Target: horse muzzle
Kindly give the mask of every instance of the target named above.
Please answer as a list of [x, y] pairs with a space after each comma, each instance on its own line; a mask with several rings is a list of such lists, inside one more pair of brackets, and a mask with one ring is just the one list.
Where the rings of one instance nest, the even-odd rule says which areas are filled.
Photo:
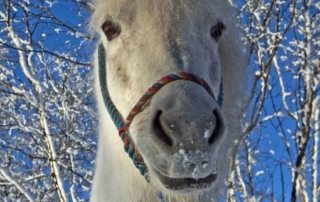
[[[216, 161], [219, 150], [219, 146], [225, 135], [225, 124], [224, 117], [218, 104], [207, 92], [196, 84], [184, 81], [178, 81], [165, 87], [154, 96], [149, 107], [153, 117], [150, 122], [151, 130], [147, 136], [147, 140], [142, 140], [147, 147], [140, 144], [139, 148], [152, 168], [161, 183], [168, 189], [176, 191], [185, 192], [193, 190], [201, 190], [209, 188], [216, 180], [219, 174], [216, 171]], [[141, 140], [145, 137], [140, 136]]]

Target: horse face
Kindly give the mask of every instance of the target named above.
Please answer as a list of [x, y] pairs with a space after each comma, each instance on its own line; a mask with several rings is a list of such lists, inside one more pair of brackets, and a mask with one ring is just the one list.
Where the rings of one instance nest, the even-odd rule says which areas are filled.
[[[219, 42], [227, 26], [212, 8], [206, 4], [195, 3], [192, 7], [195, 13], [182, 6], [175, 8], [175, 12], [169, 12], [165, 14], [154, 10], [137, 8], [128, 11], [128, 18], [118, 18], [111, 16], [107, 17], [101, 25], [102, 39], [106, 49], [108, 84], [111, 97], [122, 115], [126, 117], [131, 109], [139, 99], [152, 84], [165, 75], [185, 71], [198, 76], [207, 81], [217, 97], [219, 93], [221, 82], [221, 71], [220, 58], [218, 52]], [[210, 188], [220, 176], [217, 170], [217, 161], [227, 157], [225, 153], [221, 153], [220, 146], [225, 136], [225, 119], [220, 107], [201, 85], [186, 81], [176, 81], [162, 88], [145, 107], [141, 113], [136, 116], [129, 130], [132, 139], [148, 165], [151, 173], [152, 182], [170, 190], [185, 193], [192, 191], [200, 191]]]

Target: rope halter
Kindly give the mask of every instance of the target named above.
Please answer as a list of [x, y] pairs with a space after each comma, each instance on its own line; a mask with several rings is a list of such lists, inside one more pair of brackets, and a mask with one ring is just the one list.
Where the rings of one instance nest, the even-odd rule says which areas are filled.
[[[100, 86], [104, 103], [114, 123], [118, 130], [120, 136], [124, 144], [124, 148], [133, 162], [136, 167], [149, 183], [148, 168], [144, 161], [142, 156], [135, 146], [129, 134], [129, 129], [134, 117], [142, 111], [143, 111], [145, 104], [164, 86], [174, 81], [182, 80], [189, 81], [193, 82], [203, 87], [209, 94], [214, 100], [216, 100], [214, 95], [212, 91], [206, 81], [199, 77], [190, 73], [186, 72], [182, 72], [175, 74], [170, 74], [161, 78], [158, 82], [154, 83], [141, 98], [133, 108], [130, 112], [126, 119], [124, 120], [112, 101], [109, 94], [107, 85], [106, 76], [106, 69], [105, 50], [102, 44], [100, 44], [98, 50], [99, 76]], [[217, 102], [222, 107], [223, 97], [223, 87], [221, 81], [219, 96]]]

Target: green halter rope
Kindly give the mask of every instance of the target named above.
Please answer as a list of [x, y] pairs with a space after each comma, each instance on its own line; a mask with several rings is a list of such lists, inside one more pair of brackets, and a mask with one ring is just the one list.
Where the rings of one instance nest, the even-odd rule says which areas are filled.
[[[104, 46], [100, 43], [98, 50], [99, 77], [101, 91], [104, 103], [110, 116], [113, 121], [119, 132], [119, 135], [124, 143], [124, 148], [125, 150], [133, 161], [138, 170], [140, 171], [141, 175], [145, 177], [146, 181], [149, 182], [148, 169], [141, 155], [135, 146], [129, 135], [128, 131], [131, 124], [135, 116], [143, 110], [143, 107], [147, 101], [151, 99], [155, 93], [156, 93], [165, 85], [174, 81], [180, 80], [184, 80], [191, 81], [200, 85], [205, 88], [214, 100], [216, 100], [214, 95], [208, 84], [202, 79], [194, 75], [187, 72], [181, 72], [177, 74], [171, 74], [166, 76], [162, 78], [156, 83], [151, 87], [148, 90], [139, 101], [131, 111], [125, 121], [124, 120], [112, 101], [110, 97], [107, 85], [106, 76], [106, 54]], [[222, 107], [223, 97], [223, 87], [221, 81], [219, 96], [217, 102]], [[162, 202], [166, 202], [166, 197], [160, 192], [159, 198]]]

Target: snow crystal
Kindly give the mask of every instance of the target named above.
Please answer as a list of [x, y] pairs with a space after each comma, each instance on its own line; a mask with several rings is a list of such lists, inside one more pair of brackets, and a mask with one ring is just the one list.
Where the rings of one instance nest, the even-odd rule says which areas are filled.
[[76, 38], [79, 38], [84, 36], [84, 34], [79, 32], [76, 32], [75, 35]]
[[210, 136], [210, 130], [209, 129], [205, 129], [204, 136], [205, 138], [209, 138]]
[[255, 74], [256, 77], [260, 77], [261, 76], [261, 72], [260, 71], [256, 71]]
[[184, 149], [180, 149], [179, 152], [179, 154], [186, 155], [185, 150]]
[[273, 150], [271, 150], [269, 151], [272, 156], [276, 155], [275, 154], [275, 151]]
[[6, 79], [6, 75], [2, 73], [0, 73], [0, 80], [2, 81]]
[[58, 34], [62, 31], [61, 30], [60, 28], [57, 28], [53, 30]]
[[199, 177], [198, 178], [199, 168], [197, 167], [195, 167], [192, 173], [192, 176], [194, 179], [198, 179]]
[[262, 170], [257, 172], [256, 172], [255, 176], [259, 176], [264, 174], [264, 171]]
[[288, 59], [288, 57], [286, 56], [282, 56], [279, 58], [283, 61], [289, 60]]
[[205, 161], [201, 163], [201, 167], [204, 168], [206, 168], [208, 165], [208, 161]]

